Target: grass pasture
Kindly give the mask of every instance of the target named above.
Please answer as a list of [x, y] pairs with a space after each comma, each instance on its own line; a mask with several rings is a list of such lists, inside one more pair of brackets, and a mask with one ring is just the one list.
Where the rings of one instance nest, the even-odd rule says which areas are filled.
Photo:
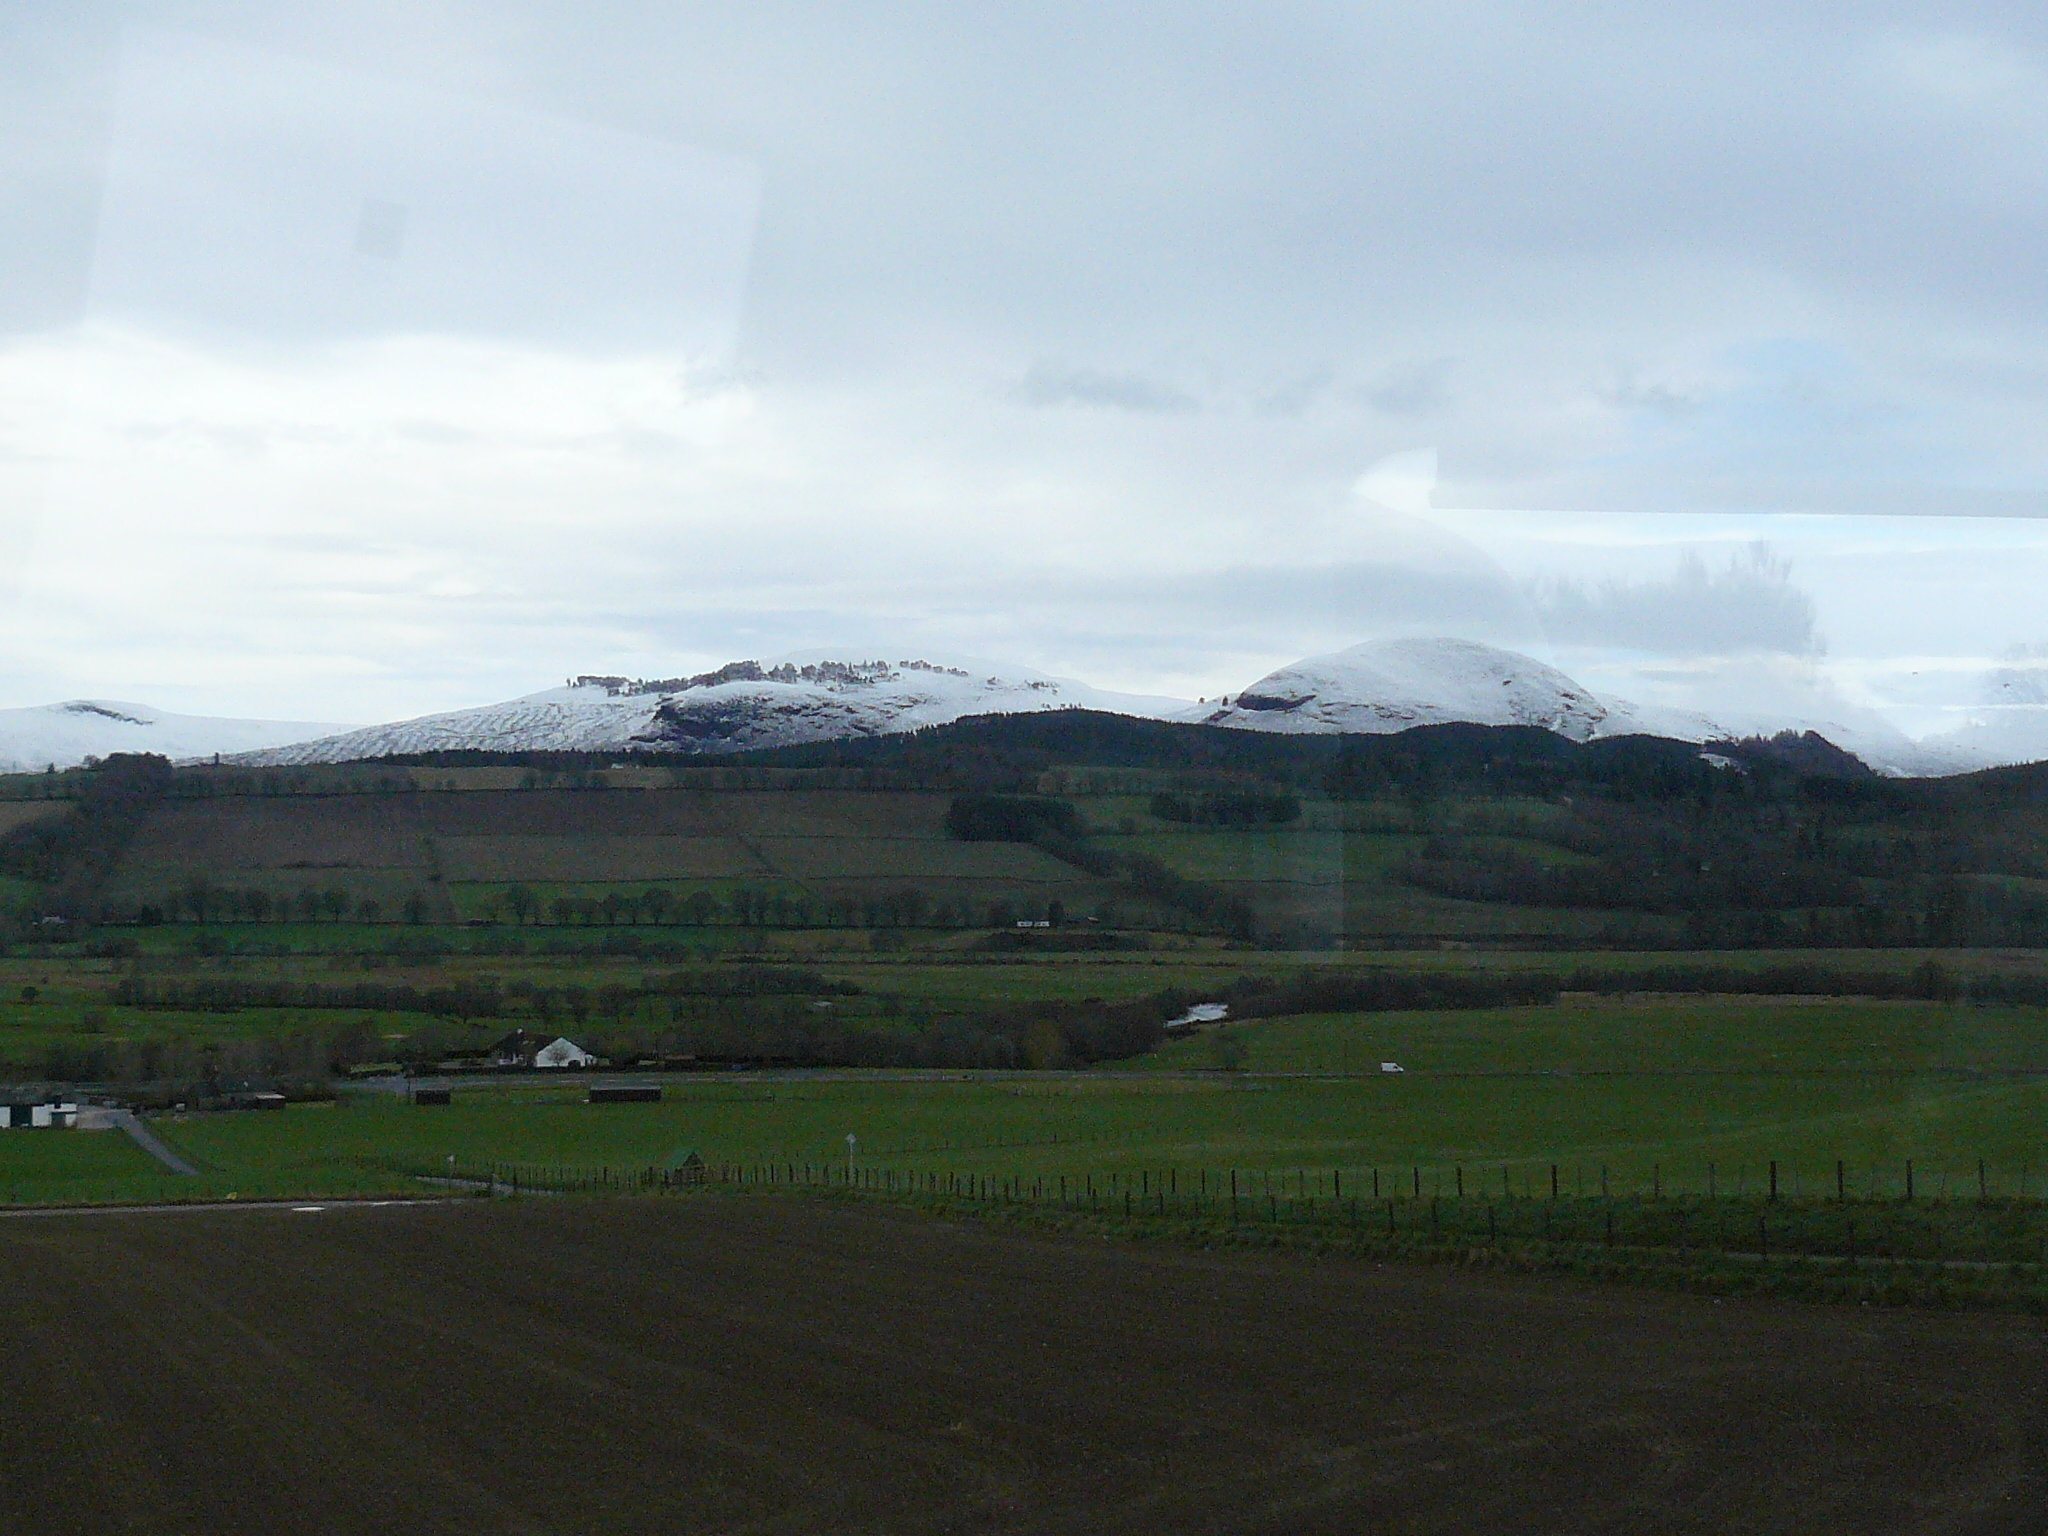
[[[671, 1076], [660, 1106], [586, 1106], [580, 1083], [528, 1079], [458, 1087], [454, 1107], [425, 1109], [370, 1096], [344, 1109], [197, 1118], [166, 1132], [199, 1163], [230, 1175], [282, 1164], [352, 1170], [361, 1158], [647, 1167], [688, 1146], [715, 1160], [843, 1161], [849, 1131], [866, 1159], [1007, 1177], [1088, 1176], [1175, 1169], [1316, 1170], [1369, 1181], [1373, 1170], [1447, 1189], [1460, 1174], [1519, 1193], [1545, 1186], [1555, 1164], [1570, 1192], [1598, 1188], [1733, 1193], [1761, 1188], [1775, 1160], [1786, 1196], [1834, 1189], [1838, 1161], [1854, 1193], [1887, 1199], [1903, 1193], [1909, 1159], [1918, 1197], [1975, 1193], [1980, 1160], [1996, 1194], [2048, 1195], [2048, 1072], [2042, 1071], [2041, 1011], [1866, 1003], [1796, 1006], [1724, 1002], [1299, 1018], [1237, 1025], [1249, 1072], [1202, 1070], [1215, 1036], [1177, 1042], [1129, 1069], [1086, 1074]], [[1380, 1060], [1401, 1061], [1404, 1073], [1380, 1073]]]
[[128, 1136], [117, 1131], [50, 1131], [0, 1131], [0, 1205], [77, 1204], [116, 1201], [129, 1202], [189, 1198], [186, 1180], [177, 1179], [139, 1149]]
[[[1596, 999], [1517, 1008], [1297, 1016], [1238, 1024], [1228, 1032], [1244, 1046], [1246, 1071], [1332, 1073], [1370, 1071], [1389, 1059], [1412, 1071], [1476, 1074], [1499, 1073], [1885, 1074], [1904, 1075], [1945, 1072], [2036, 1072], [2048, 1078], [2048, 1011], [2032, 1008], [1967, 1006], [1934, 1002], [1732, 997], [1638, 1002]], [[1134, 1065], [1145, 1070], [1197, 1069], [1214, 1063], [1215, 1032], [1167, 1043]]]
[[[1221, 1032], [1207, 1031], [1122, 1067], [1087, 1073], [685, 1074], [668, 1076], [661, 1105], [585, 1105], [581, 1079], [495, 1078], [459, 1084], [451, 1108], [412, 1107], [383, 1093], [347, 1093], [341, 1106], [295, 1106], [282, 1113], [207, 1114], [160, 1122], [164, 1136], [226, 1185], [331, 1192], [362, 1187], [366, 1164], [445, 1160], [647, 1167], [688, 1146], [715, 1160], [843, 1161], [850, 1131], [868, 1160], [1002, 1176], [1080, 1176], [1175, 1169], [1314, 1170], [1365, 1180], [1377, 1168], [1449, 1188], [1459, 1171], [1517, 1192], [1546, 1184], [1553, 1164], [1572, 1191], [1606, 1178], [1613, 1190], [1754, 1190], [1776, 1160], [1787, 1195], [1833, 1189], [1837, 1161], [1858, 1194], [1900, 1195], [1910, 1159], [1920, 1197], [1976, 1191], [1979, 1161], [2000, 1194], [2048, 1194], [2048, 1016], [2043, 1010], [1896, 1002], [1777, 1003], [1729, 999], [1279, 1018], [1231, 1026], [1244, 1071], [1216, 1071]], [[1063, 963], [903, 968], [889, 983], [921, 1006], [986, 1006], [1025, 997], [1131, 995], [1160, 985], [1157, 968], [1079, 959]], [[157, 1028], [195, 1038], [264, 1039], [294, 1021], [250, 1013], [157, 1019]], [[31, 1016], [59, 1011], [40, 1002], [8, 1011]], [[1171, 972], [1194, 993], [1202, 971]]]

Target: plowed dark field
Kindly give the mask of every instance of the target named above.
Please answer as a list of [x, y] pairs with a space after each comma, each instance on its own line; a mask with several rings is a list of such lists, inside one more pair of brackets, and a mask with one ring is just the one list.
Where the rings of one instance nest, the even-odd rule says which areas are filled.
[[1030, 1235], [821, 1203], [708, 1198], [5, 1219], [0, 1230], [0, 1527], [40, 1532], [263, 1533], [1094, 1532], [2039, 1532], [2048, 1528], [2048, 1351], [2038, 1319], [1833, 1310]]

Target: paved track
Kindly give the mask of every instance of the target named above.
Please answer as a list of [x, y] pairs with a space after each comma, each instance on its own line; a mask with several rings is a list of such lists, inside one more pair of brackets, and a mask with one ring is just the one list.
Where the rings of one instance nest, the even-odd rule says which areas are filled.
[[142, 1150], [180, 1176], [198, 1176], [199, 1170], [173, 1151], [128, 1109], [117, 1109], [111, 1113], [112, 1123], [134, 1140]]

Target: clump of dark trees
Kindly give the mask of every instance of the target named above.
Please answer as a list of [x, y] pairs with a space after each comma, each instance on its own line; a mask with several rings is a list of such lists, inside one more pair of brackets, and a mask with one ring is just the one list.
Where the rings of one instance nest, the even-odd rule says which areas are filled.
[[1059, 860], [1100, 879], [1119, 881], [1132, 897], [1187, 914], [1199, 922], [1240, 939], [1251, 939], [1257, 925], [1252, 907], [1240, 897], [1203, 882], [1188, 879], [1148, 855], [1091, 842], [1081, 817], [1069, 802], [1047, 798], [980, 793], [955, 796], [946, 823], [951, 835], [971, 841], [1029, 842]]
[[174, 773], [167, 759], [153, 754], [116, 754], [82, 775], [66, 813], [17, 827], [0, 840], [0, 873], [36, 883], [45, 889], [39, 911], [31, 918], [60, 917], [71, 923], [92, 916], [92, 899], [150, 810], [169, 792]]

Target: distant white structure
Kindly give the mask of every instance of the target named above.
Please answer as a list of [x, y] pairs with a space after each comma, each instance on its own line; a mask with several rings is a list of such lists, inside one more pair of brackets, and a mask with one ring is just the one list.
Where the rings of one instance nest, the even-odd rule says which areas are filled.
[[1380, 1065], [1380, 1070], [1384, 1073], [1401, 1073], [1405, 1070], [1397, 1063], [1383, 1061]]
[[1228, 1004], [1221, 1002], [1206, 1002], [1193, 1005], [1182, 1014], [1166, 1022], [1163, 1027], [1168, 1030], [1180, 1030], [1191, 1029], [1203, 1024], [1219, 1022], [1227, 1018], [1229, 1011]]
[[558, 1037], [535, 1052], [532, 1065], [539, 1069], [585, 1068], [597, 1065], [599, 1058], [565, 1037]]
[[566, 1037], [554, 1037], [550, 1041], [517, 1028], [491, 1048], [488, 1059], [492, 1065], [502, 1068], [530, 1067], [548, 1069], [577, 1068], [599, 1065], [599, 1058]]
[[79, 1111], [78, 1105], [70, 1102], [45, 1102], [33, 1104], [21, 1103], [0, 1105], [0, 1129], [35, 1129], [70, 1128], [76, 1123]]

